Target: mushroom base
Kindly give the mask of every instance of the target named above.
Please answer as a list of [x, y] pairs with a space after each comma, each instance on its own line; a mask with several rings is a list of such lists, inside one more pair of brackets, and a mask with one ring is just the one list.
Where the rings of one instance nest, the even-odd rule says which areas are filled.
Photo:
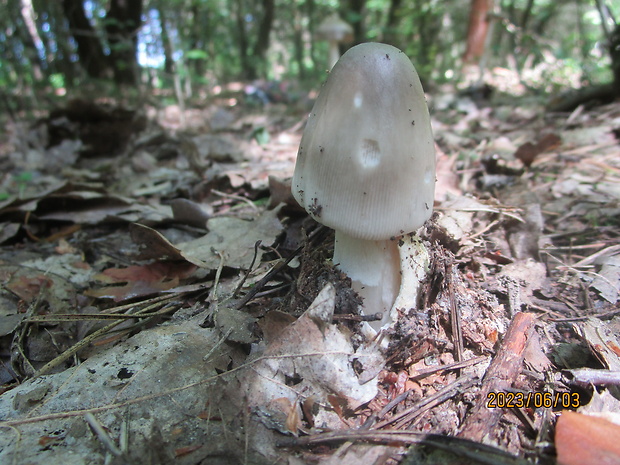
[[377, 331], [391, 322], [391, 311], [399, 292], [401, 285], [400, 260], [398, 240], [385, 240], [375, 241], [358, 239], [336, 230], [335, 241], [334, 262], [338, 268], [347, 274], [352, 279], [352, 287], [364, 300], [363, 313], [367, 315], [379, 312], [383, 314], [382, 320], [369, 323], [371, 327]]
[[417, 233], [410, 233], [393, 240], [374, 241], [357, 239], [336, 230], [334, 257], [334, 262], [338, 268], [347, 274], [352, 281], [352, 288], [364, 299], [363, 314], [370, 315], [381, 311], [383, 318], [379, 321], [370, 322], [370, 326], [376, 331], [386, 328], [398, 318], [398, 314], [417, 307], [419, 297], [420, 285], [427, 275], [430, 265], [429, 253]]

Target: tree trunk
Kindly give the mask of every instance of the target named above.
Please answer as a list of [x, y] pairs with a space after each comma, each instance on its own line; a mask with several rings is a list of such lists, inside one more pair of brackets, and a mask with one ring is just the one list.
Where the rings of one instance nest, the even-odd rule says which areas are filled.
[[[363, 21], [364, 16], [365, 2], [367, 0], [349, 0], [348, 5], [348, 12], [353, 13], [353, 20], [350, 20], [350, 15], [348, 15], [346, 10], [341, 16], [345, 21], [350, 22], [353, 29], [354, 38], [353, 45], [359, 44], [365, 41], [365, 33]], [[340, 50], [342, 55], [343, 50]]]
[[534, 2], [534, 0], [528, 0], [525, 10], [522, 17], [521, 24], [521, 28], [522, 28], [524, 32], [527, 28], [528, 22], [531, 15]]
[[71, 34], [75, 40], [77, 45], [77, 52], [82, 66], [90, 77], [97, 78], [102, 78], [107, 77], [109, 70], [107, 59], [103, 52], [100, 42], [95, 30], [91, 25], [84, 12], [82, 0], [63, 0], [63, 12], [69, 24], [69, 29]]
[[250, 78], [251, 72], [251, 66], [249, 62], [248, 41], [246, 29], [246, 24], [243, 4], [242, 0], [236, 0], [236, 15], [238, 39], [239, 54], [242, 72], [244, 78]]
[[613, 76], [613, 92], [616, 97], [620, 97], [620, 24], [616, 24], [614, 31], [611, 33], [610, 42], [609, 48], [611, 57], [611, 65]]
[[397, 32], [397, 28], [399, 20], [398, 13], [403, 0], [391, 0], [386, 23], [383, 29], [383, 42], [400, 48], [399, 38]]
[[270, 41], [270, 37], [274, 16], [274, 8], [275, 0], [263, 0], [263, 16], [260, 23], [257, 40], [253, 49], [253, 55], [262, 61], [269, 46]]
[[110, 6], [106, 16], [106, 31], [110, 45], [110, 57], [114, 71], [114, 75], [115, 81], [119, 84], [136, 84], [138, 67], [137, 58], [137, 32], [141, 26], [142, 0], [111, 0]]
[[490, 23], [488, 18], [488, 14], [491, 10], [493, 5], [493, 0], [472, 0], [468, 26], [466, 50], [462, 60], [466, 63], [478, 63], [484, 54], [486, 39]]
[[158, 2], [157, 7], [159, 14], [160, 21], [161, 25], [161, 37], [164, 53], [164, 72], [169, 75], [171, 75], [175, 72], [174, 68], [173, 53], [173, 49], [170, 37], [168, 33], [168, 20], [167, 15], [165, 11], [165, 5], [163, 5], [163, 2]]
[[190, 49], [199, 49], [204, 51], [208, 55], [208, 60], [202, 59], [191, 60], [191, 67], [194, 75], [204, 77], [206, 73], [206, 66], [207, 60], [213, 62], [215, 53], [213, 49], [212, 33], [213, 27], [211, 23], [211, 13], [208, 9], [203, 7], [197, 0], [194, 0], [190, 8], [191, 18], [188, 22], [187, 40], [190, 45]]
[[[310, 32], [310, 34], [313, 34], [315, 30], [315, 14], [316, 6], [314, 0], [307, 0], [305, 5], [306, 7], [306, 13], [308, 20], [308, 29]], [[318, 69], [319, 65], [319, 61], [316, 56], [315, 49], [315, 43], [312, 36], [310, 38], [310, 56], [312, 63], [314, 69]]]
[[299, 10], [294, 11], [294, 26], [293, 24], [294, 31], [293, 40], [295, 61], [297, 62], [298, 68], [298, 75], [301, 80], [304, 80], [306, 75], [304, 61], [304, 48], [303, 31], [302, 16]]
[[[50, 17], [51, 30], [55, 41], [57, 45], [57, 49], [53, 61], [56, 71], [62, 72], [66, 86], [71, 86], [80, 71], [79, 64], [71, 61], [71, 57], [74, 52], [70, 43], [70, 33], [60, 3], [56, 2], [48, 3], [48, 13]], [[52, 47], [48, 46], [48, 50]]]
[[45, 47], [39, 33], [35, 20], [35, 13], [31, 0], [21, 0], [21, 16], [27, 31], [28, 40], [24, 41], [30, 50], [30, 54], [31, 64], [34, 76], [37, 81], [41, 81], [43, 78], [42, 69], [46, 64], [42, 58], [41, 53], [46, 54]]
[[[237, 0], [236, 5], [236, 17], [238, 28], [238, 37], [239, 49], [243, 78], [251, 80], [257, 79], [259, 75], [259, 69], [264, 68], [265, 60], [265, 56], [269, 46], [270, 41], [270, 37], [275, 11], [275, 0], [263, 0], [261, 4], [262, 6], [262, 15], [259, 22], [255, 40], [251, 48], [246, 28], [246, 24], [244, 6], [242, 0]], [[252, 16], [257, 17], [256, 13]]]
[[[256, 41], [252, 50], [252, 56], [250, 61], [249, 59], [249, 73], [248, 78], [253, 79], [258, 78], [259, 74], [264, 75], [264, 68], [266, 59], [265, 56], [269, 47], [270, 37], [274, 16], [274, 12], [275, 0], [262, 0], [263, 11], [263, 15], [260, 22]], [[259, 69], [262, 71], [259, 73]]]

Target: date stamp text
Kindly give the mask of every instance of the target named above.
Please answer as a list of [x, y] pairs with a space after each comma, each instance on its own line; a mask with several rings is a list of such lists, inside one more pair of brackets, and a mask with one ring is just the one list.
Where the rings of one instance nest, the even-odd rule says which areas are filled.
[[487, 408], [576, 408], [580, 406], [580, 394], [576, 392], [514, 392], [492, 391], [487, 394]]

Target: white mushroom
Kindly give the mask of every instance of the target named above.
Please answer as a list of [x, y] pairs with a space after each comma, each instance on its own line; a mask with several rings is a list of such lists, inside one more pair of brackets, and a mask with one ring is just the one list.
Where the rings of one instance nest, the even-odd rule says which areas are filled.
[[329, 42], [329, 67], [331, 70], [340, 57], [339, 43], [344, 42], [349, 42], [352, 38], [353, 30], [351, 26], [340, 18], [338, 14], [334, 13], [323, 20], [317, 29], [317, 36]]
[[435, 179], [435, 154], [429, 114], [420, 80], [410, 60], [403, 52], [392, 46], [378, 43], [367, 43], [353, 47], [344, 54], [333, 69], [323, 87], [310, 115], [301, 141], [292, 184], [293, 196], [317, 221], [336, 230], [334, 263], [351, 278], [353, 287], [364, 299], [364, 313], [384, 312], [384, 319], [373, 327], [377, 329], [390, 323], [397, 308], [416, 307], [419, 281], [428, 265], [428, 253], [414, 234], [432, 214]]

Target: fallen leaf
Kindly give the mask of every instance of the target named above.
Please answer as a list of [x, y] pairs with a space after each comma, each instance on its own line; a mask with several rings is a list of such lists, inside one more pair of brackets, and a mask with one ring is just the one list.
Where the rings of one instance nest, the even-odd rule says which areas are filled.
[[109, 286], [97, 289], [85, 290], [84, 295], [101, 298], [111, 298], [118, 302], [130, 298], [152, 294], [167, 290], [177, 286], [181, 280], [192, 275], [196, 268], [194, 265], [184, 262], [156, 262], [151, 264], [140, 266], [132, 266], [125, 268], [112, 268], [93, 276], [97, 280], [105, 284], [127, 283], [122, 286]]
[[561, 141], [560, 137], [555, 134], [545, 134], [537, 143], [527, 142], [519, 147], [514, 154], [515, 158], [519, 159], [525, 166], [529, 167], [534, 161], [539, 154], [557, 147], [560, 145]]
[[[282, 225], [277, 217], [280, 208], [262, 212], [258, 217], [250, 221], [232, 217], [217, 217], [209, 219], [209, 232], [204, 236], [191, 241], [179, 244], [175, 246], [186, 260], [199, 266], [211, 269], [218, 269], [223, 256], [224, 266], [240, 269], [248, 269], [254, 257], [256, 242], [260, 240], [267, 245], [272, 244], [282, 229]], [[257, 250], [256, 263], [259, 263], [263, 252], [260, 246]]]
[[[361, 367], [366, 368], [367, 361], [378, 350], [362, 346], [354, 350], [348, 334], [341, 331], [338, 326], [330, 323], [335, 304], [335, 287], [328, 283], [321, 291], [304, 314], [293, 323], [280, 330], [276, 339], [255, 354], [259, 358], [249, 378], [244, 381], [248, 387], [248, 402], [255, 411], [259, 412], [264, 424], [268, 427], [275, 428], [271, 418], [280, 415], [277, 411], [272, 411], [270, 405], [276, 399], [286, 398], [290, 400], [291, 405], [296, 404], [300, 395], [306, 398], [312, 397], [320, 408], [314, 415], [314, 421], [327, 427], [342, 427], [341, 417], [334, 413], [333, 408], [337, 405], [342, 416], [345, 410], [353, 409], [375, 397], [378, 391], [376, 377], [366, 383], [362, 383], [358, 374], [353, 370], [352, 361], [356, 359]], [[324, 406], [337, 399], [331, 409]], [[276, 428], [283, 432], [288, 431], [281, 426]]]
[[563, 411], [556, 425], [555, 442], [557, 454], [558, 465], [579, 465], [620, 464], [620, 426], [604, 419], [569, 411]]
[[617, 302], [620, 294], [620, 255], [614, 255], [612, 256], [604, 257], [598, 260], [598, 263], [602, 265], [601, 269], [596, 275], [591, 284], [594, 288], [598, 290], [600, 294], [604, 299], [613, 304]]

